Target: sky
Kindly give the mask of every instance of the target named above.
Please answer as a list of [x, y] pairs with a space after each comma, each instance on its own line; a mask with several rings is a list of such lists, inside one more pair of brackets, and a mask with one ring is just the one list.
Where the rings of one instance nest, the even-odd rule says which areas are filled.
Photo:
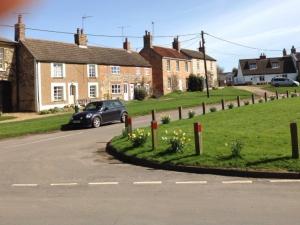
[[[300, 24], [298, 20], [298, 13], [300, 6], [300, 0], [249, 0], [245, 1], [231, 0], [187, 0], [183, 1], [167, 0], [129, 0], [123, 1], [117, 0], [34, 0], [31, 4], [15, 11], [25, 13], [24, 20], [26, 27], [71, 32], [75, 32], [77, 27], [82, 27], [82, 16], [92, 16], [85, 20], [84, 28], [86, 33], [93, 34], [122, 35], [120, 27], [124, 26], [124, 35], [143, 37], [145, 30], [152, 31], [152, 20], [154, 24], [154, 36], [173, 36], [185, 34], [198, 34], [196, 35], [179, 37], [182, 48], [197, 49], [199, 45], [201, 30], [214, 36], [244, 45], [266, 50], [257, 50], [234, 45], [205, 35], [207, 54], [218, 60], [218, 65], [226, 71], [231, 71], [233, 67], [238, 67], [238, 59], [255, 58], [264, 53], [269, 57], [282, 56], [282, 49], [286, 48], [289, 54], [292, 45], [300, 48]], [[74, 39], [72, 35], [41, 32], [26, 30], [26, 37], [60, 41], [73, 43]], [[122, 48], [122, 38], [109, 38], [88, 36], [89, 45]], [[12, 12], [1, 18], [0, 24], [13, 25], [16, 21], [17, 15]], [[153, 44], [171, 48], [172, 38], [156, 37]], [[134, 50], [140, 50], [143, 45], [143, 38], [130, 38], [131, 45]], [[11, 28], [0, 27], [0, 36], [13, 39], [14, 35]]]

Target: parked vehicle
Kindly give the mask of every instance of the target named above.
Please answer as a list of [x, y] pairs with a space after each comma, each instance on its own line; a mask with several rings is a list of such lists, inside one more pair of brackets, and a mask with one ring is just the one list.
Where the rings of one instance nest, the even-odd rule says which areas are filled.
[[271, 80], [271, 85], [276, 86], [274, 87], [287, 86], [299, 86], [299, 82], [293, 80], [288, 78], [280, 77], [276, 77]]
[[89, 103], [84, 109], [83, 112], [75, 113], [72, 117], [70, 121], [70, 124], [75, 125], [86, 127], [92, 127], [97, 128], [104, 124], [118, 121], [123, 122], [125, 122], [125, 119], [128, 114], [128, 113], [124, 105], [118, 100], [108, 100], [104, 101], [98, 101]]

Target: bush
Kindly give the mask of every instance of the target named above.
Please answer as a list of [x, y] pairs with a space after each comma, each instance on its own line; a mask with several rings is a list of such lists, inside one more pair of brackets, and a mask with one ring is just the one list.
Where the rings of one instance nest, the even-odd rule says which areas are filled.
[[270, 99], [272, 101], [273, 101], [277, 98], [275, 96], [271, 96]]
[[39, 112], [40, 115], [44, 115], [52, 113], [49, 111], [51, 110], [43, 110]]
[[210, 112], [216, 112], [217, 110], [217, 108], [215, 107], [211, 107], [210, 110]]
[[297, 94], [296, 93], [292, 93], [291, 96], [292, 98], [297, 97]]
[[265, 101], [263, 99], [258, 99], [260, 100], [257, 102], [262, 103]]
[[198, 91], [203, 91], [204, 87], [204, 79], [201, 77], [199, 77], [195, 75], [191, 74], [188, 79], [188, 90], [193, 92]]
[[[172, 137], [162, 137], [162, 141], [163, 141], [170, 145], [169, 146], [168, 150], [172, 152], [182, 152], [185, 146], [190, 140], [191, 139], [186, 138], [186, 134], [181, 130], [176, 130], [172, 132]], [[168, 134], [168, 132], [166, 129], [166, 134]]]
[[244, 105], [246, 106], [250, 104], [250, 102], [248, 101], [244, 101]]
[[195, 112], [193, 110], [189, 110], [188, 115], [188, 116], [190, 119], [194, 117], [195, 116]]
[[243, 143], [239, 140], [236, 140], [232, 142], [231, 147], [231, 156], [234, 158], [242, 158], [241, 156], [241, 152], [243, 147]]
[[135, 87], [134, 92], [134, 98], [140, 101], [144, 100], [147, 96], [147, 92], [145, 88], [146, 87], [138, 86], [140, 87]]
[[227, 106], [229, 110], [230, 109], [233, 109], [234, 108], [234, 104], [232, 103], [231, 103]]
[[145, 131], [144, 129], [136, 129], [130, 136], [129, 134], [129, 139], [131, 142], [133, 146], [133, 147], [137, 147], [142, 146], [146, 143], [147, 139], [150, 135], [150, 133]]
[[169, 124], [171, 122], [171, 118], [170, 115], [165, 115], [161, 117], [161, 120], [162, 124]]

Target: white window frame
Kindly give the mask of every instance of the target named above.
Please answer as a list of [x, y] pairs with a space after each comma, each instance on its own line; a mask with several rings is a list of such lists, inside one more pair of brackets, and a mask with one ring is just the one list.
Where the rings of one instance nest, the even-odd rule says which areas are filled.
[[141, 69], [140, 67], [136, 67], [136, 75], [139, 76], [142, 74]]
[[[281, 67], [280, 66], [279, 63], [275, 62], [272, 62], [271, 65], [272, 69], [276, 69]], [[276, 66], [272, 66], [275, 65], [276, 64]]]
[[[121, 94], [121, 84], [111, 84], [111, 92], [113, 95], [117, 95]], [[120, 92], [115, 92], [114, 94], [113, 90], [116, 88], [113, 88], [113, 86], [119, 86], [119, 88], [118, 87], [117, 90], [119, 89], [119, 91]]]
[[[256, 70], [257, 68], [257, 64], [255, 63], [250, 63], [249, 66], [249, 70]], [[255, 65], [255, 67], [251, 68], [251, 65]]]
[[180, 61], [178, 60], [176, 60], [176, 71], [179, 72], [180, 70]]
[[197, 60], [197, 65], [196, 63], [197, 69], [197, 71], [200, 71], [200, 60]]
[[168, 59], [166, 61], [167, 66], [166, 64], [167, 71], [169, 71], [170, 73], [171, 69], [171, 61], [172, 60]]
[[120, 75], [121, 70], [120, 66], [111, 66], [111, 74], [116, 75]]
[[[66, 77], [66, 67], [64, 63], [51, 63], [51, 77], [54, 78], [62, 78]], [[54, 64], [62, 64], [62, 68], [63, 66], [62, 71], [62, 76], [55, 76], [55, 75], [54, 71], [55, 73]]]
[[[87, 74], [89, 78], [97, 78], [98, 76], [98, 65], [96, 64], [87, 64]], [[90, 73], [90, 66], [95, 66], [95, 76], [91, 76]]]
[[144, 72], [146, 76], [150, 75], [150, 69], [148, 68], [144, 68]]
[[169, 77], [167, 79], [167, 88], [170, 89], [172, 88], [172, 79], [173, 78]]
[[189, 63], [187, 62], [185, 62], [185, 72], [189, 72]]
[[[67, 96], [66, 93], [66, 83], [51, 83], [51, 102], [59, 102], [66, 101]], [[61, 100], [55, 100], [54, 97], [54, 87], [63, 87], [63, 99]]]
[[[88, 82], [88, 98], [98, 98], [99, 96], [99, 84], [96, 82]], [[92, 86], [96, 86], [96, 97], [90, 95], [90, 87]]]
[[0, 47], [0, 51], [2, 54], [2, 60], [0, 57], [0, 66], [2, 63], [2, 66], [0, 67], [0, 71], [5, 71], [5, 49], [2, 47]]

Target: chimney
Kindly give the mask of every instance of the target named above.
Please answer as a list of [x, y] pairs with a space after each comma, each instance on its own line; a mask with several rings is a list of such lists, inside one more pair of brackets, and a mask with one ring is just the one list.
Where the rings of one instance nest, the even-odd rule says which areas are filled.
[[15, 41], [18, 42], [24, 40], [25, 40], [25, 24], [23, 24], [23, 19], [21, 14], [19, 15], [18, 16], [18, 21], [15, 25]]
[[260, 56], [260, 59], [266, 59], [266, 56], [263, 52]]
[[204, 53], [204, 49], [201, 41], [199, 43], [199, 50], [198, 48], [199, 52], [200, 52]]
[[173, 46], [173, 50], [174, 49], [180, 52], [180, 48], [179, 37], [177, 37], [179, 36], [175, 37], [173, 43], [172, 42]]
[[283, 56], [287, 56], [287, 52], [285, 48], [283, 50]]
[[76, 44], [80, 47], [86, 48], [87, 46], [87, 35], [85, 34], [84, 33], [83, 29], [81, 29], [77, 28], [77, 33], [74, 35], [75, 43]]
[[128, 41], [128, 37], [127, 39], [126, 37], [125, 42], [123, 42], [123, 49], [127, 51], [130, 51], [131, 49], [130, 42]]
[[293, 46], [292, 45], [291, 54], [296, 54], [296, 48]]
[[152, 48], [152, 36], [150, 32], [146, 31], [145, 30], [144, 43], [144, 48], [147, 49]]

